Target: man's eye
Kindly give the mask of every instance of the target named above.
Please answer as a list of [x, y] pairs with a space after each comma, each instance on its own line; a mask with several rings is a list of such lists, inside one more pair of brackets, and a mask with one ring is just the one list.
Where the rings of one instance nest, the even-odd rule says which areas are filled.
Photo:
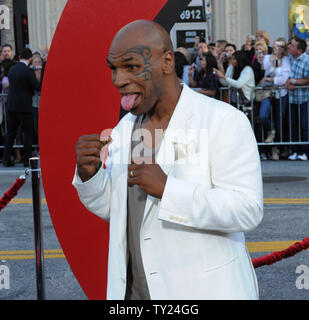
[[127, 68], [131, 71], [133, 71], [137, 69], [138, 67], [134, 65], [128, 65]]

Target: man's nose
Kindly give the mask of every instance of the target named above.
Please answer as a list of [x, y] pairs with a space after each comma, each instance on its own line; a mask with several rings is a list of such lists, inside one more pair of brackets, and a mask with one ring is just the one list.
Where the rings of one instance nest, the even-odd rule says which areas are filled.
[[114, 71], [113, 78], [113, 83], [117, 88], [121, 88], [128, 84], [129, 82], [128, 76], [126, 72], [124, 70], [118, 69]]

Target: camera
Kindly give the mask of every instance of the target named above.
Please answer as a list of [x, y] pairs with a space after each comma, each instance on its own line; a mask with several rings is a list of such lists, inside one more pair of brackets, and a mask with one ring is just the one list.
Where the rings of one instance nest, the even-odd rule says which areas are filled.
[[263, 57], [263, 54], [264, 56], [263, 50], [258, 50], [257, 54], [258, 52], [258, 57]]
[[277, 59], [275, 59], [275, 67], [278, 68], [279, 66], [279, 60]]
[[193, 62], [191, 66], [193, 70], [194, 71], [197, 69], [197, 65], [194, 63]]

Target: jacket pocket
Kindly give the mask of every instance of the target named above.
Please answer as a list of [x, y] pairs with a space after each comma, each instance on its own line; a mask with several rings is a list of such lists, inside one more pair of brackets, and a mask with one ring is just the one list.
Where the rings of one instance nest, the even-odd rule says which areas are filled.
[[206, 267], [202, 272], [202, 274], [207, 274], [209, 272], [219, 270], [219, 269], [229, 265], [230, 264], [231, 264], [237, 260], [238, 260], [240, 256], [238, 256], [240, 255], [236, 256], [232, 258], [231, 258], [225, 262], [221, 264], [214, 266], [208, 267], [208, 268]]

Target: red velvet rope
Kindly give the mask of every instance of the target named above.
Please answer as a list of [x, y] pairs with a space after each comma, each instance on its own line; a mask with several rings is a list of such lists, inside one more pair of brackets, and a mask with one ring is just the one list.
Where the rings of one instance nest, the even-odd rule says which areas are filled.
[[3, 196], [0, 200], [0, 211], [7, 206], [10, 201], [17, 195], [17, 193], [21, 187], [25, 184], [26, 180], [22, 178], [18, 178], [12, 186], [7, 192], [5, 192]]
[[[254, 268], [258, 268], [265, 265], [271, 265], [281, 260], [295, 255], [296, 254], [309, 248], [309, 237], [300, 242], [297, 242], [293, 245], [282, 251], [277, 251], [265, 256], [253, 259], [252, 261]], [[22, 178], [18, 178], [15, 182], [13, 186], [6, 192], [4, 194], [0, 201], [0, 211], [7, 206], [10, 201], [14, 198], [21, 187], [25, 184], [26, 180]]]
[[297, 242], [293, 245], [282, 251], [277, 251], [265, 256], [253, 259], [252, 260], [252, 261], [254, 268], [258, 268], [265, 265], [271, 265], [274, 263], [286, 258], [293, 256], [298, 253], [309, 248], [309, 238], [305, 238], [302, 242]]

